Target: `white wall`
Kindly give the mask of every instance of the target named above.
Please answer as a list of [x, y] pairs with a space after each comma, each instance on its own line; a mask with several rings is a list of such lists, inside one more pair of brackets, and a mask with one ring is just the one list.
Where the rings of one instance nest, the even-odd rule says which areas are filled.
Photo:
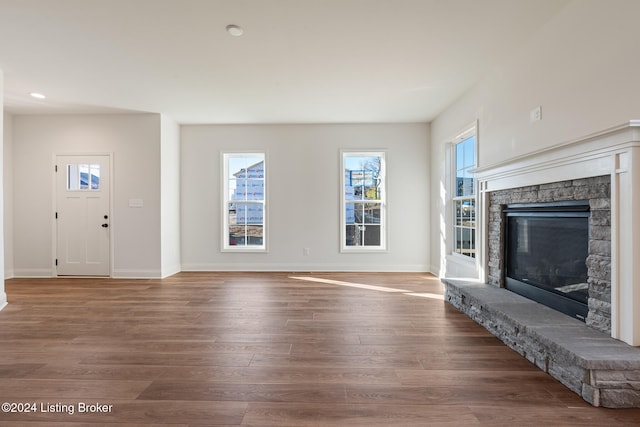
[[4, 219], [3, 223], [4, 229], [4, 277], [9, 278], [13, 277], [13, 182], [12, 124], [12, 117], [8, 113], [4, 113], [3, 150], [3, 195], [4, 211], [3, 209]]
[[161, 116], [161, 123], [161, 276], [165, 277], [181, 271], [180, 246], [180, 140], [180, 130], [176, 122], [165, 116]]
[[[0, 281], [0, 310], [7, 304], [7, 299], [5, 291], [4, 279], [5, 275], [4, 270], [4, 234], [3, 229], [0, 229], [0, 256]], [[2, 147], [4, 143], [4, 95], [4, 77], [3, 72], [0, 68], [0, 147]], [[1, 192], [0, 195], [0, 227], [4, 228], [4, 209], [2, 208], [4, 193], [3, 185], [0, 185]], [[0, 180], [2, 180], [4, 171], [3, 168], [0, 172]], [[3, 165], [4, 161], [1, 161], [0, 165]], [[4, 158], [4, 154], [0, 154]], [[0, 153], [4, 151], [3, 149]]]
[[[181, 126], [182, 270], [254, 270], [319, 271], [324, 270], [427, 271], [429, 258], [429, 126], [425, 124], [380, 124], [376, 125], [288, 125], [220, 126]], [[388, 253], [344, 254], [339, 251], [339, 207], [340, 149], [387, 149], [387, 177], [389, 236]], [[220, 159], [221, 150], [267, 151], [269, 253], [221, 253]], [[310, 256], [303, 256], [303, 248], [310, 248]]]
[[[640, 31], [637, 19], [640, 14], [640, 3], [636, 0], [578, 0], [570, 3], [563, 9], [525, 44], [464, 96], [433, 121], [431, 128], [431, 192], [439, 195], [432, 211], [432, 231], [441, 237], [432, 241], [431, 252], [431, 270], [446, 276], [469, 270], [453, 263], [446, 257], [445, 240], [450, 238], [450, 215], [444, 204], [451, 194], [441, 194], [445, 186], [446, 145], [465, 125], [477, 119], [479, 124], [479, 166], [486, 166], [562, 143], [621, 124], [632, 119], [640, 119], [640, 56], [636, 54]], [[529, 122], [530, 110], [537, 106], [542, 106], [542, 120], [534, 123]]]
[[[160, 208], [160, 116], [153, 114], [137, 114], [133, 115], [57, 115], [37, 116], [13, 115], [14, 221], [14, 275], [19, 276], [51, 276], [55, 274], [53, 267], [53, 162], [55, 154], [104, 153], [113, 153], [113, 203], [111, 211], [111, 226], [113, 230], [113, 277], [161, 277], [161, 260], [160, 241], [161, 231]], [[143, 208], [129, 208], [129, 199], [143, 199]]]

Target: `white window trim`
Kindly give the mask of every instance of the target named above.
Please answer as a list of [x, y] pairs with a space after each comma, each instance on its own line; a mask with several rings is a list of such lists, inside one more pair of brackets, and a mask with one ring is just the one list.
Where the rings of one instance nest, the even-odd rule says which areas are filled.
[[[379, 149], [361, 150], [356, 150], [342, 149], [340, 152], [340, 181], [339, 193], [340, 203], [340, 253], [388, 253], [388, 237], [387, 233], [388, 227], [388, 216], [387, 201], [388, 175], [387, 171], [388, 155], [386, 150]], [[381, 226], [380, 234], [381, 244], [378, 246], [348, 246], [345, 244], [346, 238], [346, 204], [344, 195], [345, 187], [345, 179], [344, 174], [345, 166], [344, 161], [345, 155], [354, 156], [382, 156], [383, 183], [382, 196], [380, 201], [381, 209], [380, 228]]]
[[471, 125], [467, 126], [454, 138], [450, 141], [450, 167], [451, 173], [450, 182], [451, 190], [450, 195], [451, 211], [449, 217], [451, 222], [449, 228], [452, 236], [449, 248], [449, 255], [457, 262], [464, 263], [476, 267], [479, 265], [481, 247], [478, 243], [479, 235], [479, 225], [481, 220], [478, 202], [478, 193], [477, 180], [474, 176], [475, 182], [474, 186], [475, 192], [472, 198], [475, 200], [476, 214], [476, 235], [475, 246], [476, 256], [472, 257], [457, 253], [455, 244], [456, 234], [456, 222], [455, 201], [463, 199], [469, 199], [472, 197], [464, 196], [455, 196], [457, 187], [456, 182], [456, 177], [457, 169], [455, 152], [457, 144], [474, 135], [476, 136], [475, 143], [475, 166], [477, 169], [478, 159], [478, 125], [476, 120]]
[[[269, 247], [268, 242], [269, 228], [268, 197], [270, 192], [268, 191], [269, 181], [269, 170], [268, 172], [269, 163], [268, 156], [266, 151], [221, 151], [220, 157], [221, 189], [220, 197], [221, 209], [221, 252], [234, 253], [267, 253]], [[263, 218], [263, 244], [260, 246], [233, 246], [228, 244], [228, 220], [227, 203], [230, 197], [228, 193], [229, 192], [227, 179], [228, 173], [228, 157], [233, 155], [252, 156], [262, 156], [264, 159], [264, 170], [265, 182], [264, 187]]]

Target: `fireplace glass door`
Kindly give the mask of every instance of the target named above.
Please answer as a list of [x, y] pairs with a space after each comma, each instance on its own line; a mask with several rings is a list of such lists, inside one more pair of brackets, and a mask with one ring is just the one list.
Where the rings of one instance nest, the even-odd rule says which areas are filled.
[[506, 270], [505, 284], [508, 289], [568, 314], [581, 320], [587, 315], [588, 290], [586, 260], [588, 255], [589, 237], [589, 217], [588, 206], [580, 202], [568, 204], [547, 204], [510, 206], [505, 210], [506, 214], [505, 252]]

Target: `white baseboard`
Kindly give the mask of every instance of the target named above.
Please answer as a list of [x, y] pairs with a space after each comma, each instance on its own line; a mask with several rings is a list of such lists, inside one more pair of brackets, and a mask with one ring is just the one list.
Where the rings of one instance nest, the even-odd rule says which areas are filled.
[[182, 266], [180, 265], [174, 265], [168, 268], [163, 268], [161, 274], [161, 278], [165, 278], [176, 274], [182, 271]]
[[187, 272], [191, 271], [195, 272], [218, 271], [241, 271], [290, 272], [419, 272], [429, 272], [429, 268], [426, 264], [412, 265], [352, 265], [346, 266], [343, 264], [275, 264], [271, 263], [265, 264], [258, 264], [254, 263], [246, 264], [220, 264], [208, 263], [204, 264], [188, 263], [182, 265], [182, 271]]
[[111, 277], [113, 278], [126, 279], [158, 279], [162, 278], [162, 273], [158, 270], [130, 270], [123, 269], [119, 270], [114, 270]]
[[12, 278], [47, 278], [56, 277], [56, 273], [50, 269], [17, 269], [13, 271]]
[[440, 269], [438, 266], [432, 265], [429, 268], [429, 272], [435, 276], [438, 277], [440, 277]]

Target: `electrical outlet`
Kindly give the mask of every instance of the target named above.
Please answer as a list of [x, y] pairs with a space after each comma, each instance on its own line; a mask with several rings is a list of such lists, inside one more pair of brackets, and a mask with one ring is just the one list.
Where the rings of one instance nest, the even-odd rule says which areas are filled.
[[303, 249], [303, 256], [309, 256], [310, 254], [310, 248], [306, 247], [304, 248]]
[[530, 115], [530, 122], [533, 123], [541, 120], [542, 119], [541, 114], [541, 106], [539, 106], [531, 110]]

